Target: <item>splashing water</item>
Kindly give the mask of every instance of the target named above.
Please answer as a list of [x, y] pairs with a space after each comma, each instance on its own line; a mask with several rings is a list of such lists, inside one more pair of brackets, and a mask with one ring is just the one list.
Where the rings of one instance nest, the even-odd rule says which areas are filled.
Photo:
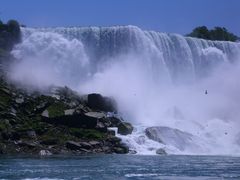
[[[131, 148], [141, 154], [152, 154], [159, 148], [164, 148], [168, 153], [177, 154], [240, 154], [240, 123], [239, 119], [240, 83], [238, 79], [240, 67], [238, 60], [240, 56], [240, 43], [211, 41], [186, 37], [175, 34], [168, 34], [151, 31], [144, 31], [134, 26], [115, 26], [117, 27], [59, 28], [48, 28], [42, 29], [22, 28], [23, 38], [22, 43], [16, 46], [12, 53], [16, 57], [17, 61], [10, 65], [9, 74], [10, 79], [19, 84], [33, 88], [43, 89], [51, 85], [66, 85], [82, 93], [97, 92], [107, 96], [112, 96], [118, 101], [119, 111], [124, 118], [136, 125], [133, 135], [121, 136]], [[164, 126], [180, 130], [192, 135], [191, 145], [187, 146], [183, 149], [179, 149], [177, 144], [171, 144], [171, 139], [163, 144], [148, 139], [144, 132], [145, 128], [152, 126]], [[162, 136], [168, 137], [169, 133]], [[204, 94], [207, 89], [208, 94]]]

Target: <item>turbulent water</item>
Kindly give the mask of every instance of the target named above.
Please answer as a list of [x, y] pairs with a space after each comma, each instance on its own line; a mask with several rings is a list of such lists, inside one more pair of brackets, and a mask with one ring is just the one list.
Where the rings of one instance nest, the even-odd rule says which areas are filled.
[[101, 156], [56, 157], [47, 158], [21, 157], [10, 157], [0, 158], [0, 179], [9, 180], [21, 179], [22, 180], [61, 180], [63, 179], [68, 180], [91, 179], [118, 179], [122, 180], [127, 179], [150, 179], [173, 180], [239, 180], [240, 176], [240, 157], [198, 156], [159, 156], [117, 155], [103, 155]]
[[[240, 82], [238, 78], [240, 71], [239, 59], [240, 55], [240, 43], [209, 41], [187, 37], [176, 34], [169, 34], [151, 31], [144, 31], [134, 26], [117, 26], [115, 27], [83, 27], [61, 28], [45, 28], [41, 29], [27, 28], [22, 28], [23, 39], [21, 44], [17, 45], [12, 52], [18, 61], [10, 65], [9, 76], [15, 82], [28, 87], [43, 90], [51, 85], [67, 85], [81, 93], [98, 92], [104, 95], [113, 97], [117, 100], [119, 112], [126, 120], [131, 122], [136, 126], [132, 135], [122, 137], [129, 146], [140, 154], [154, 154], [158, 148], [164, 148], [169, 154], [240, 154], [240, 114], [239, 110], [240, 94]], [[191, 141], [182, 146], [167, 132], [161, 136], [166, 140], [162, 144], [148, 139], [144, 132], [145, 128], [152, 126], [164, 126], [180, 130], [192, 135]]]

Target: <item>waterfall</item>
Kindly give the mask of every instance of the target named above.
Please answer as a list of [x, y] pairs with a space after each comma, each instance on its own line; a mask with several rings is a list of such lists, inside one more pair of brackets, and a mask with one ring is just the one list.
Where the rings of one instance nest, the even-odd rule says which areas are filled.
[[[144, 31], [135, 26], [117, 26], [113, 27], [82, 27], [32, 28], [22, 28], [22, 43], [17, 45], [11, 53], [18, 59], [10, 66], [10, 78], [15, 82], [31, 88], [43, 89], [51, 85], [67, 85], [81, 93], [98, 92], [108, 96], [112, 96], [117, 100], [120, 112], [123, 117], [134, 124], [136, 128], [134, 134], [123, 138], [135, 150], [142, 153], [151, 153], [155, 147], [164, 147], [169, 153], [204, 154], [240, 154], [239, 139], [240, 139], [239, 118], [240, 83], [237, 78], [240, 74], [240, 67], [238, 62], [240, 55], [240, 44], [232, 42], [214, 41], [193, 38], [175, 34], [170, 34], [151, 31]], [[144, 129], [150, 126], [165, 126], [178, 129], [193, 135], [193, 142], [198, 146], [190, 146], [180, 150], [168, 143], [160, 144], [147, 139], [144, 133]], [[203, 93], [207, 90], [208, 94]]]

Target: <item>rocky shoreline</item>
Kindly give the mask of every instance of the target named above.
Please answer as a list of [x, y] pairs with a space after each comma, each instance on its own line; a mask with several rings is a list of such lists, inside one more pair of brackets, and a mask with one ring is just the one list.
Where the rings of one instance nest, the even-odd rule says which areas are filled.
[[132, 125], [126, 122], [116, 114], [117, 110], [115, 101], [110, 98], [101, 96], [100, 94], [90, 94], [81, 96], [77, 93], [66, 87], [57, 87], [51, 88], [47, 93], [31, 92], [31, 93], [7, 83], [2, 75], [0, 82], [0, 154], [19, 155], [44, 155], [61, 154], [66, 155], [77, 154], [100, 153], [118, 153], [122, 154], [130, 152], [128, 147], [122, 142], [120, 138], [116, 137], [116, 132], [122, 135], [132, 134], [133, 129]]

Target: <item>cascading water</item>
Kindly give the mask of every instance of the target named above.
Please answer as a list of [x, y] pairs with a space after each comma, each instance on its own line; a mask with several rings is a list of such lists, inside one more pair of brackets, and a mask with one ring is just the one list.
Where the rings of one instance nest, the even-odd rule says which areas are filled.
[[[240, 82], [237, 78], [240, 74], [238, 62], [240, 55], [240, 44], [231, 42], [210, 41], [181, 36], [176, 34], [169, 34], [150, 31], [144, 31], [134, 26], [115, 26], [117, 27], [49, 28], [38, 29], [30, 28], [22, 28], [23, 39], [22, 43], [16, 46], [12, 53], [17, 58], [16, 62], [10, 65], [9, 75], [12, 80], [26, 86], [43, 89], [51, 85], [66, 85], [82, 93], [98, 92], [107, 96], [112, 96], [118, 101], [119, 111], [124, 118], [133, 123], [136, 127], [133, 135], [121, 136], [124, 140], [133, 150], [143, 154], [154, 154], [158, 148], [164, 148], [168, 153], [185, 154], [240, 154], [240, 123], [239, 118]], [[145, 128], [152, 126], [163, 126], [173, 128], [162, 131], [161, 135], [165, 142], [161, 143], [153, 141], [147, 138], [144, 132]], [[174, 135], [178, 132], [177, 128], [190, 136], [182, 135], [188, 139], [183, 141]], [[204, 94], [206, 89], [209, 94]], [[180, 143], [184, 142], [184, 146]]]

